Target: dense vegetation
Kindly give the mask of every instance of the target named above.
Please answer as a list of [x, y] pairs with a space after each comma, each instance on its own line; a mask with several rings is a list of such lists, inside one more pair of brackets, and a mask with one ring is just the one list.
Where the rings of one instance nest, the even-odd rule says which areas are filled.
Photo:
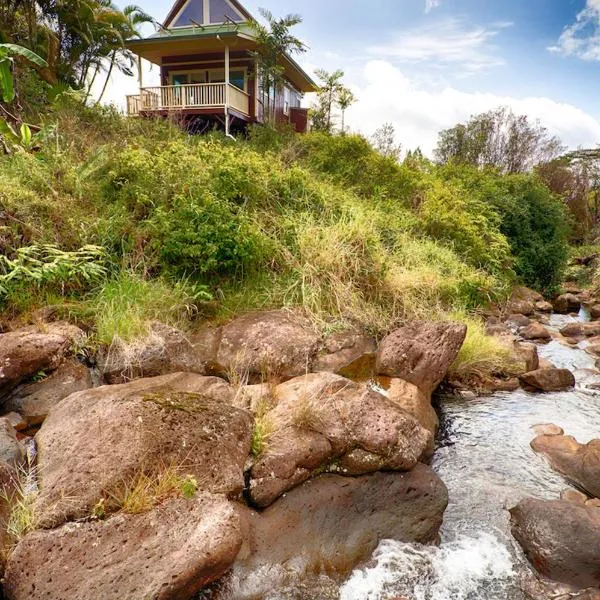
[[143, 335], [148, 319], [161, 319], [178, 324], [196, 314], [219, 319], [253, 308], [287, 305], [303, 306], [322, 327], [334, 327], [342, 322], [360, 322], [376, 332], [385, 331], [404, 318], [418, 316], [441, 318], [450, 313], [465, 313], [504, 296], [517, 279], [550, 293], [560, 281], [567, 255], [565, 217], [561, 204], [534, 174], [504, 175], [463, 165], [438, 166], [419, 156], [401, 163], [379, 154], [360, 136], [317, 133], [301, 136], [257, 127], [246, 141], [233, 142], [218, 135], [191, 138], [165, 122], [126, 119], [110, 109], [86, 108], [66, 94], [47, 117], [58, 124], [37, 153], [19, 150], [0, 158], [1, 250], [5, 255], [0, 293], [6, 316], [23, 314], [50, 303], [93, 326], [102, 341]]

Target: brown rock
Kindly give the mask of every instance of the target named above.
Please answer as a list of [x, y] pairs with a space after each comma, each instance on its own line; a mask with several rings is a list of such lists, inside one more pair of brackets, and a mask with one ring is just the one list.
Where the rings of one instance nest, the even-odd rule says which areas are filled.
[[511, 517], [512, 533], [524, 550], [527, 557], [539, 573], [553, 580], [583, 588], [600, 585], [600, 509], [581, 506], [569, 502], [559, 501], [547, 501], [528, 498], [522, 501], [510, 511]]
[[392, 539], [408, 542], [428, 543], [436, 541], [447, 501], [447, 491], [443, 483], [428, 466], [418, 464], [412, 471], [405, 473], [376, 473], [350, 479], [336, 475], [322, 475], [294, 489], [260, 514], [250, 511], [246, 512], [249, 542], [241, 551], [233, 571], [241, 589], [262, 598], [274, 583], [272, 578], [256, 578], [255, 573], [262, 567], [280, 564], [282, 571], [297, 577], [309, 573], [346, 574], [362, 561], [369, 558], [381, 539]]
[[22, 465], [26, 457], [25, 447], [17, 440], [16, 430], [7, 418], [0, 418], [0, 462], [4, 462], [14, 467], [18, 467]]
[[381, 342], [377, 358], [377, 374], [403, 379], [417, 386], [423, 393], [428, 394], [434, 391], [446, 374], [448, 369], [455, 359], [464, 341], [467, 330], [466, 326], [460, 324], [450, 323], [419, 322], [408, 325], [393, 332]]
[[28, 427], [27, 421], [23, 419], [23, 417], [18, 413], [13, 411], [5, 414], [3, 416], [14, 428], [18, 432], [23, 430]]
[[521, 579], [521, 588], [528, 600], [600, 600], [600, 590], [592, 588], [585, 590], [577, 590], [572, 586], [551, 581], [544, 578], [538, 578], [531, 576], [526, 576]]
[[582, 505], [586, 505], [588, 498], [585, 494], [577, 490], [568, 488], [562, 491], [560, 495], [560, 499], [566, 502], [570, 502], [574, 504]]
[[581, 338], [585, 336], [585, 331], [583, 323], [570, 323], [560, 329], [560, 334], [568, 338]]
[[73, 393], [91, 388], [93, 384], [90, 372], [86, 366], [75, 360], [67, 360], [48, 377], [41, 381], [20, 386], [13, 391], [4, 404], [4, 409], [17, 412], [23, 416], [29, 426], [33, 426], [41, 424], [51, 409], [63, 399]]
[[540, 358], [539, 360], [539, 364], [538, 369], [556, 369], [555, 365], [548, 360], [544, 358]]
[[556, 435], [551, 436], [543, 435], [537, 437], [531, 442], [531, 446], [535, 452], [543, 454], [549, 461], [552, 467], [571, 481], [594, 497], [600, 497], [600, 439], [593, 440], [587, 444], [579, 444], [572, 436]]
[[590, 314], [591, 318], [595, 320], [600, 319], [600, 304], [595, 304], [590, 307]]
[[554, 311], [560, 314], [566, 314], [572, 312], [578, 312], [581, 307], [581, 302], [577, 296], [571, 293], [567, 293], [557, 297], [553, 302]]
[[105, 521], [69, 524], [55, 530], [31, 532], [19, 543], [8, 562], [4, 585], [6, 597], [11, 600], [39, 600], [49, 598], [56, 600], [94, 599], [113, 600], [152, 598], [158, 600], [187, 600], [209, 583], [222, 575], [234, 561], [242, 543], [239, 517], [232, 504], [222, 497], [199, 492], [192, 500], [172, 500], [148, 513], [135, 515], [120, 514]]
[[537, 436], [548, 435], [546, 436], [559, 435], [564, 435], [564, 430], [560, 427], [554, 424], [536, 424], [530, 428], [535, 432]]
[[549, 302], [548, 302], [544, 300], [536, 302], [535, 306], [536, 310], [545, 313], [549, 313], [553, 312], [553, 305]]
[[322, 371], [335, 373], [353, 380], [366, 380], [374, 375], [377, 347], [375, 339], [359, 331], [348, 331], [331, 334], [324, 339], [324, 352], [316, 358], [312, 370], [316, 372]]
[[515, 342], [514, 346], [517, 357], [524, 366], [526, 372], [534, 371], [539, 368], [540, 361], [537, 346], [532, 343]]
[[150, 335], [134, 344], [122, 344], [117, 341], [99, 353], [97, 361], [105, 382], [111, 384], [123, 383], [137, 378], [157, 376], [180, 372], [195, 373], [205, 375], [217, 370], [216, 362], [217, 350], [220, 337], [220, 330], [209, 327], [205, 327], [195, 334], [187, 335], [181, 331], [162, 323], [152, 323]]
[[539, 323], [534, 323], [520, 331], [520, 335], [527, 340], [531, 340], [548, 341], [551, 339], [551, 335], [548, 329]]
[[34, 376], [42, 371], [51, 371], [58, 367], [75, 342], [83, 338], [83, 332], [77, 327], [64, 323], [53, 323], [44, 326], [43, 331], [34, 326], [0, 335], [0, 397], [4, 396], [21, 382]]
[[504, 379], [498, 378], [493, 378], [486, 382], [486, 388], [491, 392], [509, 392], [516, 391], [520, 386], [519, 379], [515, 377], [513, 378]]
[[232, 407], [229, 403], [233, 395], [233, 389], [223, 380], [191, 374], [175, 374], [118, 385], [101, 387], [71, 395], [53, 409], [37, 435], [40, 491], [36, 508], [42, 527], [56, 527], [66, 521], [88, 516], [98, 501], [116, 489], [120, 489], [139, 474], [172, 464], [183, 467], [198, 480], [200, 488], [216, 493], [239, 494], [243, 486], [243, 467], [249, 452], [252, 433], [252, 418], [249, 412]]
[[510, 314], [506, 321], [515, 326], [522, 327], [527, 327], [532, 323], [531, 319], [526, 316], [522, 314]]
[[431, 432], [433, 440], [438, 430], [439, 426], [439, 420], [436, 411], [432, 406], [430, 396], [427, 395], [420, 391], [418, 387], [401, 379], [391, 378], [386, 388], [387, 396], [392, 402], [417, 419], [422, 427]]
[[[362, 473], [380, 469], [407, 470], [413, 467], [432, 445], [433, 434], [423, 428], [415, 418], [388, 398], [362, 385], [329, 373], [316, 373], [291, 380], [278, 386], [275, 391], [276, 405], [265, 417], [275, 432], [270, 438], [266, 448], [251, 470], [250, 496], [258, 506], [268, 506], [280, 495], [310, 477], [313, 470], [320, 466], [327, 466], [334, 459], [341, 459], [340, 470], [346, 468], [350, 474]], [[346, 454], [352, 455], [345, 461]]]
[[591, 507], [600, 508], [600, 499], [596, 498], [593, 498], [586, 500], [585, 505], [589, 507]]
[[251, 382], [256, 382], [271, 375], [283, 379], [288, 379], [302, 375], [311, 370], [318, 349], [319, 339], [308, 322], [286, 310], [271, 311], [251, 313], [236, 319], [222, 328], [221, 340], [217, 360], [222, 369], [228, 371], [232, 369], [248, 373]]
[[538, 370], [521, 375], [519, 379], [526, 388], [544, 392], [563, 391], [571, 388], [575, 386], [575, 379], [573, 374], [567, 369], [538, 369]]

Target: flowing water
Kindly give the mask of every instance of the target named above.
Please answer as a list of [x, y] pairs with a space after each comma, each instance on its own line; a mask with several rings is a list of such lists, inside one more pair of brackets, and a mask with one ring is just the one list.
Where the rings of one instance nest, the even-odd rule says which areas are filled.
[[[339, 600], [384, 600], [406, 596], [412, 600], [519, 600], [524, 599], [518, 581], [529, 572], [529, 566], [510, 534], [508, 509], [526, 496], [554, 499], [569, 485], [530, 449], [530, 442], [535, 436], [532, 425], [554, 422], [583, 443], [600, 436], [600, 393], [586, 386], [600, 381], [600, 373], [594, 369], [594, 359], [580, 347], [571, 348], [554, 341], [539, 348], [539, 354], [559, 367], [573, 370], [577, 380], [577, 388], [569, 393], [532, 394], [522, 391], [498, 394], [473, 401], [451, 399], [441, 402], [442, 432], [432, 466], [448, 487], [450, 500], [441, 532], [442, 541], [439, 547], [425, 547], [384, 540], [376, 551], [371, 564], [354, 572], [339, 591]], [[551, 326], [560, 328], [568, 317], [552, 317]]]

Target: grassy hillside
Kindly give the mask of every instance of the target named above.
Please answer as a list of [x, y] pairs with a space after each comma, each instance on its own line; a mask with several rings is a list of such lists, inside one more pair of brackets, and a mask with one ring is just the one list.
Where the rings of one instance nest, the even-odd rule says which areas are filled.
[[561, 203], [532, 175], [507, 176], [455, 167], [439, 167], [417, 156], [399, 164], [376, 153], [362, 137], [279, 134], [267, 129], [255, 129], [249, 139], [234, 142], [218, 136], [190, 137], [164, 122], [126, 119], [106, 109], [86, 109], [67, 100], [47, 118], [58, 126], [36, 152], [17, 152], [0, 158], [1, 250], [5, 254], [0, 298], [5, 318], [29, 318], [38, 307], [51, 304], [88, 325], [96, 339], [108, 344], [116, 336], [126, 341], [144, 335], [149, 320], [157, 319], [187, 327], [200, 318], [223, 320], [250, 309], [285, 306], [302, 306], [320, 327], [332, 329], [348, 323], [360, 323], [379, 335], [407, 318], [460, 318], [494, 300], [502, 299], [517, 280], [550, 293], [560, 280], [567, 255], [565, 219]]

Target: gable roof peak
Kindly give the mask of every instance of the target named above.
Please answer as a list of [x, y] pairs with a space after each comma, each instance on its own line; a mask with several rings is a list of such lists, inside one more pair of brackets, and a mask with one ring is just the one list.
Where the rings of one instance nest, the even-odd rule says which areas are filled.
[[238, 0], [176, 0], [169, 12], [163, 24], [164, 29], [174, 28], [191, 27], [195, 25], [202, 25], [204, 26], [220, 24], [229, 21], [240, 23], [245, 22], [253, 19], [252, 15], [248, 12]]

